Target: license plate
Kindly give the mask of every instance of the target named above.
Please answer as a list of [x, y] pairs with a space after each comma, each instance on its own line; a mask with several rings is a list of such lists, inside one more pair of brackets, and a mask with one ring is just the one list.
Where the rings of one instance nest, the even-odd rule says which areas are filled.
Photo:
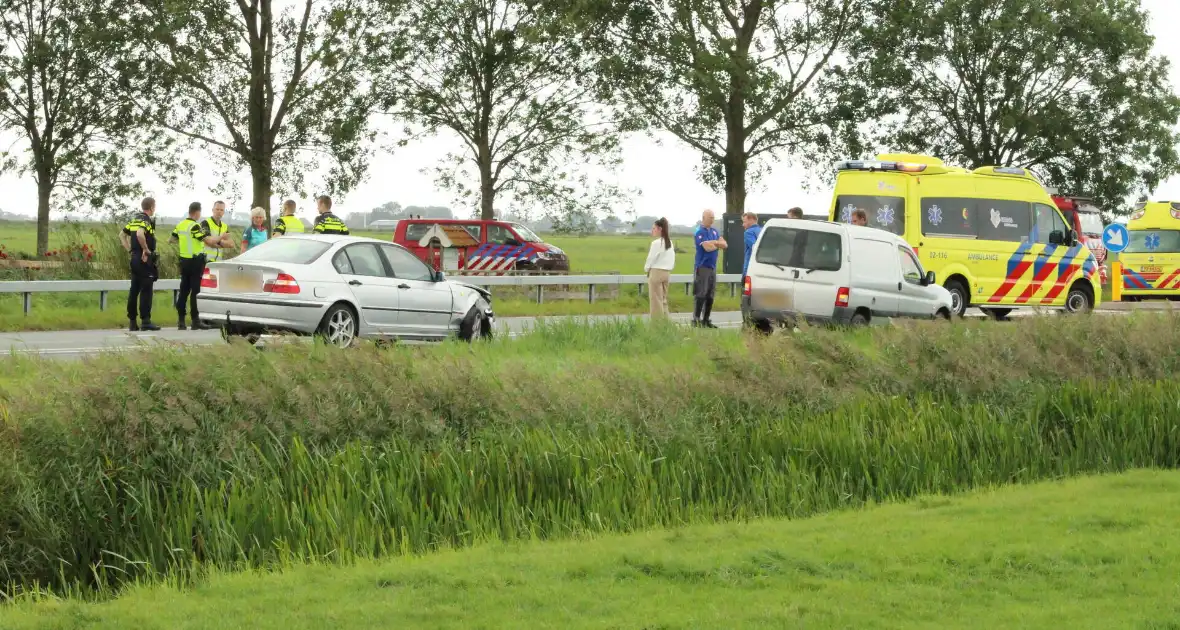
[[1141, 273], [1162, 273], [1162, 266], [1147, 265], [1149, 266], [1141, 266]]
[[793, 297], [791, 293], [784, 291], [778, 292], [770, 292], [759, 295], [756, 306], [763, 309], [780, 310], [789, 310], [793, 305]]
[[260, 290], [260, 277], [256, 274], [237, 273], [229, 276], [226, 283], [229, 291], [234, 292], [256, 292]]

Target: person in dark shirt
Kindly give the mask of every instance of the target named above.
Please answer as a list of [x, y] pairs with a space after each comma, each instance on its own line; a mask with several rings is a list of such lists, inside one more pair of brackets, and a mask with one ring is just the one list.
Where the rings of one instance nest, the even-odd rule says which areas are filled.
[[702, 216], [702, 220], [694, 235], [696, 254], [694, 262], [694, 291], [695, 303], [692, 323], [693, 327], [717, 328], [711, 321], [711, 312], [714, 300], [716, 279], [716, 268], [719, 250], [727, 248], [727, 243], [713, 226], [714, 214], [712, 210], [705, 210]]
[[142, 200], [140, 213], [136, 214], [123, 228], [120, 237], [124, 247], [130, 254], [131, 287], [128, 294], [127, 309], [130, 331], [156, 331], [161, 329], [151, 321], [153, 285], [158, 276], [154, 215], [156, 208], [155, 200], [149, 197]]
[[331, 212], [332, 200], [328, 195], [322, 195], [317, 200], [317, 208], [319, 213], [314, 221], [313, 232], [321, 234], [326, 234], [349, 235], [349, 230], [346, 224], [334, 214]]

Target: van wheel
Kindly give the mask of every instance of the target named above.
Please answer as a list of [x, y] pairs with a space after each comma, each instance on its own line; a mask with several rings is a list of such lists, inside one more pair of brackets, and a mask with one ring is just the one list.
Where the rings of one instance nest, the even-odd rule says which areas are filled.
[[951, 321], [952, 317], [951, 313], [948, 309], [944, 308], [940, 308], [936, 314], [934, 319], [941, 321]]
[[849, 323], [854, 327], [861, 327], [869, 325], [869, 319], [867, 315], [862, 311], [856, 311], [853, 315]]
[[969, 300], [969, 296], [968, 289], [962, 281], [958, 280], [950, 280], [943, 286], [950, 292], [952, 300], [952, 305], [951, 310], [952, 314], [959, 317], [963, 317], [966, 311]]
[[1074, 285], [1070, 290], [1067, 296], [1065, 306], [1066, 311], [1070, 313], [1088, 313], [1093, 309], [1094, 303], [1094, 298], [1090, 291], [1083, 285]]

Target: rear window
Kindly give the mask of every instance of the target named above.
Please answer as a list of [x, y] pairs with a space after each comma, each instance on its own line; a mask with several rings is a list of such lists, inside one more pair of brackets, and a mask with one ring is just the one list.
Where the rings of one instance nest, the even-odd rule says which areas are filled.
[[1130, 232], [1130, 238], [1128, 246], [1124, 249], [1124, 253], [1180, 253], [1180, 231], [1170, 230], [1135, 230]]
[[837, 197], [836, 204], [838, 211], [838, 221], [844, 223], [851, 223], [853, 215], [856, 210], [864, 210], [867, 220], [867, 226], [884, 230], [899, 235], [904, 235], [905, 217], [905, 201], [903, 197], [842, 195]]
[[772, 227], [764, 230], [755, 255], [755, 263], [795, 267], [825, 271], [838, 271], [842, 265], [842, 239], [840, 234], [776, 227]]
[[233, 259], [240, 261], [254, 261], [299, 264], [310, 264], [331, 247], [330, 243], [287, 236], [266, 241], [261, 244], [250, 249]]

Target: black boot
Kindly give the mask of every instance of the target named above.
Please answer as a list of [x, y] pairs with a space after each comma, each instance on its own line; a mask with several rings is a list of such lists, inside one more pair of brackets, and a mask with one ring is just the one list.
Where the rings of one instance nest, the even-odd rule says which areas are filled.
[[139, 331], [140, 329], [135, 318], [129, 318], [129, 331]]
[[704, 304], [704, 300], [698, 298], [694, 300], [694, 308], [691, 326], [696, 327], [701, 325], [700, 319]]
[[718, 328], [711, 321], [711, 313], [714, 301], [711, 297], [704, 301], [704, 306], [702, 316], [702, 326], [708, 328]]
[[145, 331], [160, 331], [160, 326], [156, 325], [149, 320], [146, 320], [141, 323], [140, 330]]
[[181, 315], [180, 313], [178, 321], [178, 330], [182, 331], [186, 330], [185, 317], [182, 313]]
[[201, 321], [197, 315], [194, 315], [192, 319], [191, 330], [208, 330], [212, 328]]

